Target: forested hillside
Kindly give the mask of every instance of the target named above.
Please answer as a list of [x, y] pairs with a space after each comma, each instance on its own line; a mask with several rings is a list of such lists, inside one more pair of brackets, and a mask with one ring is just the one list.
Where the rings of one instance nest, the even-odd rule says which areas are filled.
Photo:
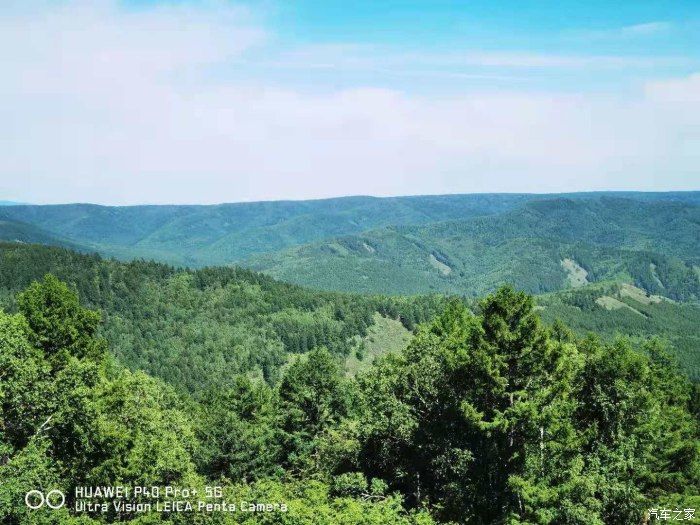
[[2, 208], [0, 215], [8, 220], [24, 222], [46, 230], [58, 237], [69, 239], [88, 250], [125, 259], [141, 257], [181, 265], [197, 267], [239, 261], [252, 254], [270, 252], [313, 241], [389, 225], [422, 224], [438, 221], [499, 213], [537, 196], [498, 194], [382, 198], [364, 197], [349, 197], [323, 200], [240, 203], [204, 206], [190, 205], [138, 206], [113, 207], [88, 204], [74, 204], [43, 206], [24, 205]]
[[[506, 287], [478, 302], [473, 313], [457, 300], [444, 307], [434, 321], [422, 327], [406, 350], [386, 357], [355, 378], [346, 378], [338, 358], [321, 346], [287, 366], [276, 386], [232, 372], [228, 381], [190, 396], [140, 372], [129, 372], [110, 356], [111, 347], [100, 335], [100, 313], [81, 307], [78, 296], [55, 277], [48, 276], [16, 295], [16, 314], [0, 313], [0, 519], [3, 523], [91, 525], [102, 523], [164, 524], [429, 525], [433, 523], [590, 524], [616, 525], [642, 523], [651, 508], [698, 508], [697, 488], [700, 483], [700, 398], [656, 341], [603, 343], [594, 337], [576, 338], [564, 325], [542, 326], [531, 297]], [[221, 496], [162, 496], [159, 501], [188, 503], [192, 509], [179, 512], [143, 507], [114, 508], [110, 497], [98, 497], [90, 502], [106, 506], [104, 511], [75, 511], [75, 486], [186, 486], [206, 495], [206, 486], [221, 486]], [[36, 488], [61, 490], [67, 497], [65, 508], [30, 510], [24, 503], [25, 493]], [[236, 504], [234, 510], [206, 512], [201, 503]], [[167, 267], [146, 264], [144, 271], [168, 274]], [[129, 496], [124, 503], [149, 503], [147, 496]], [[272, 506], [269, 512], [256, 511], [255, 503]], [[135, 284], [116, 280], [120, 288]]]
[[238, 268], [209, 268], [197, 270], [180, 270], [158, 263], [138, 261], [127, 263], [106, 260], [97, 255], [84, 255], [63, 249], [32, 245], [0, 243], [0, 303], [8, 311], [16, 311], [14, 297], [17, 292], [50, 272], [77, 290], [84, 304], [103, 312], [104, 322], [99, 333], [109, 340], [112, 353], [124, 364], [135, 370], [144, 370], [177, 386], [193, 391], [211, 385], [227, 385], [236, 373], [257, 374], [273, 382], [290, 355], [302, 353], [318, 346], [325, 346], [336, 356], [346, 357], [355, 351], [358, 339], [366, 335], [377, 314], [399, 320], [410, 330], [433, 316], [445, 299], [437, 297], [393, 298], [317, 292], [279, 282], [265, 275]]
[[291, 201], [227, 204], [212, 206], [148, 206], [108, 207], [85, 204], [46, 206], [11, 206], [0, 209], [0, 239], [58, 245], [128, 260], [146, 258], [194, 268], [211, 264], [228, 265], [233, 263], [264, 272], [285, 281], [326, 290], [389, 294], [443, 293], [478, 296], [508, 281], [531, 293], [544, 293], [609, 280], [631, 283], [651, 293], [683, 301], [696, 301], [700, 295], [700, 192], [679, 193], [587, 193], [558, 196], [493, 194], [382, 198], [358, 197], [312, 201]]
[[[265, 275], [238, 268], [211, 268], [196, 270], [180, 270], [158, 263], [139, 261], [125, 263], [51, 247], [0, 242], [0, 305], [10, 312], [16, 309], [14, 295], [32, 282], [51, 272], [79, 292], [84, 304], [103, 312], [104, 322], [99, 331], [109, 340], [112, 353], [131, 369], [142, 369], [190, 392], [204, 385], [228, 382], [232, 374], [245, 373], [274, 381], [293, 355], [303, 353], [319, 345], [326, 345], [334, 354], [348, 359], [349, 369], [365, 368], [375, 356], [403, 345], [405, 332], [430, 319], [446, 302], [442, 296], [372, 296], [314, 291], [276, 281]], [[685, 372], [696, 381], [700, 378], [699, 306], [652, 296], [640, 289], [607, 281], [536, 298], [543, 317], [549, 324], [560, 318], [581, 335], [592, 331], [610, 340], [617, 336], [640, 338], [658, 336], [671, 343], [670, 352], [676, 355]], [[381, 327], [373, 327], [379, 318]]]
[[7, 241], [14, 242], [32, 243], [49, 245], [70, 247], [74, 249], [81, 249], [81, 246], [76, 243], [71, 242], [56, 235], [48, 232], [36, 226], [18, 221], [12, 220], [5, 220], [0, 217], [0, 239]]
[[629, 284], [609, 282], [602, 282], [567, 291], [558, 292], [536, 297], [543, 321], [553, 323], [560, 319], [580, 335], [594, 333], [611, 341], [618, 337], [623, 336], [639, 341], [654, 337], [665, 340], [669, 345], [668, 350], [677, 358], [683, 370], [693, 381], [700, 382], [700, 305], [672, 301], [660, 295], [651, 295]]
[[[88, 204], [73, 204], [42, 206], [28, 205], [11, 206], [0, 209], [0, 220], [24, 223], [39, 228], [60, 242], [70, 242], [87, 250], [128, 260], [140, 257], [194, 267], [231, 264], [257, 254], [270, 253], [312, 242], [361, 233], [378, 228], [394, 226], [426, 225], [438, 222], [468, 219], [481, 216], [499, 215], [521, 208], [525, 203], [562, 198], [577, 202], [594, 202], [606, 197], [624, 198], [639, 204], [662, 202], [671, 202], [688, 205], [700, 205], [700, 192], [637, 193], [633, 192], [605, 192], [552, 195], [522, 194], [476, 194], [378, 198], [370, 197], [350, 197], [319, 200], [240, 203], [215, 205], [103, 206]], [[633, 226], [640, 209], [619, 210], [629, 214], [627, 224]], [[10, 233], [5, 235], [0, 227], [0, 239], [15, 240]], [[41, 240], [35, 242], [55, 243], [50, 239]]]
[[323, 289], [348, 290], [394, 294], [440, 292], [476, 295], [492, 290], [503, 282], [517, 283], [518, 287], [533, 293], [543, 293], [606, 280], [629, 282], [647, 291], [677, 300], [694, 301], [700, 298], [700, 206], [679, 202], [642, 202], [631, 199], [604, 196], [594, 199], [562, 199], [533, 201], [511, 211], [497, 215], [418, 226], [390, 227], [295, 248], [276, 254], [261, 255], [248, 260], [247, 264], [283, 280]]

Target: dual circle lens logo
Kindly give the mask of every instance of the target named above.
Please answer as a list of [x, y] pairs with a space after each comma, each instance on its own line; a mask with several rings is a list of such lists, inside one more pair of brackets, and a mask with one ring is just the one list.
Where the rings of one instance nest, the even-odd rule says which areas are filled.
[[45, 505], [51, 509], [59, 509], [65, 505], [65, 494], [59, 490], [55, 489], [45, 494], [38, 490], [31, 490], [25, 494], [25, 503], [28, 508], [35, 510], [40, 508]]

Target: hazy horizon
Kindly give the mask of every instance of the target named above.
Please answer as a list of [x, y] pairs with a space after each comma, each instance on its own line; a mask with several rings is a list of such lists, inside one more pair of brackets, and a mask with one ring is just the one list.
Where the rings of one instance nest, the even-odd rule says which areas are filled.
[[362, 198], [383, 199], [421, 197], [433, 197], [483, 195], [518, 195], [555, 196], [598, 194], [606, 193], [613, 194], [662, 194], [699, 193], [700, 189], [686, 189], [672, 190], [593, 190], [550, 192], [467, 192], [420, 194], [375, 195], [363, 194], [337, 195], [327, 197], [288, 199], [271, 199], [236, 201], [206, 202], [166, 202], [162, 203], [148, 202], [135, 202], [119, 204], [110, 204], [102, 202], [88, 201], [40, 202], [27, 202], [8, 199], [0, 199], [0, 206], [50, 206], [73, 205], [92, 205], [110, 207], [166, 206], [212, 206], [238, 204], [317, 201]]

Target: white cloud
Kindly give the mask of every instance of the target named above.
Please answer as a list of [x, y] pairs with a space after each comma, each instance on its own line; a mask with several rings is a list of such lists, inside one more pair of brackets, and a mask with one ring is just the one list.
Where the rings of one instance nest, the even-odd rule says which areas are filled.
[[3, 17], [0, 10], [0, 58], [11, 68], [3, 78], [25, 93], [74, 93], [79, 90], [98, 91], [126, 81], [144, 83], [168, 80], [167, 74], [188, 73], [188, 68], [200, 67], [239, 56], [245, 50], [265, 39], [264, 30], [246, 24], [248, 18], [242, 9], [222, 5], [216, 9], [170, 6], [135, 12], [119, 9], [111, 2], [98, 0], [94, 2], [76, 2], [57, 7]]
[[622, 27], [619, 32], [624, 35], [635, 36], [647, 36], [665, 32], [671, 29], [671, 23], [660, 21], [654, 21], [652, 22], [643, 23]]
[[619, 27], [613, 27], [602, 29], [580, 30], [569, 32], [568, 36], [578, 40], [590, 41], [593, 40], [609, 40], [614, 41], [643, 39], [668, 34], [673, 30], [678, 28], [669, 22], [663, 21], [652, 21]]
[[[644, 96], [628, 98], [612, 95], [493, 92], [424, 97], [402, 90], [380, 89], [371, 85], [309, 93], [259, 80], [224, 79], [213, 76], [214, 66], [235, 73], [248, 52], [267, 42], [267, 32], [245, 11], [220, 5], [199, 9], [169, 6], [141, 11], [124, 11], [106, 3], [80, 3], [38, 14], [12, 12], [0, 17], [0, 62], [4, 64], [0, 94], [0, 191], [8, 198], [45, 202], [86, 201], [113, 203], [154, 202], [211, 202], [279, 198], [301, 198], [348, 194], [404, 194], [482, 191], [556, 191], [613, 188], [657, 189], [698, 187], [697, 156], [689, 147], [700, 111], [670, 111], [666, 99], [692, 98], [696, 80], [650, 84]], [[515, 56], [471, 56], [472, 63], [555, 65], [562, 60], [556, 57]], [[320, 64], [340, 62], [346, 49], [329, 49]], [[309, 64], [309, 55], [299, 54], [298, 61]]]
[[674, 79], [658, 80], [647, 84], [646, 89], [647, 96], [658, 102], [670, 103], [680, 105], [684, 108], [691, 104], [700, 104], [700, 72], [687, 77]]
[[262, 64], [276, 67], [312, 70], [317, 69], [381, 71], [391, 71], [397, 73], [432, 71], [440, 70], [448, 74], [455, 71], [444, 71], [448, 68], [507, 68], [516, 70], [539, 69], [570, 69], [593, 70], [632, 69], [691, 65], [699, 62], [678, 56], [636, 56], [592, 54], [584, 55], [552, 53], [473, 51], [408, 52], [394, 47], [369, 45], [336, 44], [332, 45], [310, 45], [292, 49], [277, 54], [273, 59]]

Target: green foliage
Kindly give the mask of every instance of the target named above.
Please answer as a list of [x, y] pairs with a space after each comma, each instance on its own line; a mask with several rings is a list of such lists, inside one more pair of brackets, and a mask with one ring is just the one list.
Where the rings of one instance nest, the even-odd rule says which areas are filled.
[[286, 372], [279, 386], [280, 407], [283, 415], [281, 427], [285, 452], [285, 465], [295, 471], [306, 472], [320, 469], [318, 449], [320, 436], [325, 430], [334, 426], [348, 413], [350, 402], [350, 392], [340, 365], [325, 348], [319, 348], [293, 363]]
[[[40, 289], [31, 282], [50, 273], [70, 284], [88, 307], [101, 310], [104, 321], [98, 332], [109, 342], [111, 352], [132, 370], [143, 370], [183, 390], [195, 391], [212, 385], [227, 386], [236, 374], [249, 373], [274, 383], [290, 354], [302, 353], [324, 345], [336, 356], [349, 356], [357, 337], [365, 336], [378, 311], [411, 327], [430, 318], [439, 307], [440, 298], [384, 298], [312, 291], [275, 281], [269, 277], [238, 268], [210, 268], [194, 271], [183, 271], [159, 264], [140, 261], [123, 263], [54, 248], [13, 244], [0, 244], [0, 303], [10, 310], [21, 309], [26, 315], [35, 338], [46, 338], [46, 330], [55, 331], [55, 338], [43, 344], [71, 346], [73, 352], [100, 352], [102, 343], [96, 339], [91, 348], [85, 346], [97, 329], [98, 313], [82, 310], [78, 304], [58, 300], [66, 297], [69, 288], [48, 276]], [[58, 311], [55, 306], [37, 311], [40, 305], [62, 304], [66, 311]], [[16, 301], [13, 294], [28, 286], [27, 290]], [[71, 322], [58, 322], [63, 316]]]
[[199, 421], [197, 428], [201, 446], [197, 453], [199, 457], [200, 468], [210, 479], [225, 478], [237, 481], [252, 481], [276, 474], [281, 470], [279, 466], [282, 452], [277, 424], [278, 413], [275, 393], [266, 383], [253, 381], [243, 376], [237, 376], [229, 389], [213, 388], [206, 391], [200, 400]]
[[100, 321], [100, 313], [80, 307], [77, 296], [64, 284], [51, 274], [47, 274], [41, 282], [33, 282], [29, 288], [18, 296], [19, 309], [29, 326], [29, 339], [33, 346], [40, 348], [46, 356], [53, 360], [61, 361], [60, 351], [79, 358], [88, 358], [99, 360], [104, 352], [104, 342], [95, 338]]
[[[579, 339], [561, 321], [550, 328], [541, 322], [532, 296], [504, 287], [477, 303], [473, 314], [460, 300], [450, 300], [432, 323], [420, 326], [411, 344], [399, 353], [388, 352], [358, 377], [346, 377], [341, 356], [319, 344], [304, 355], [293, 355], [276, 384], [234, 373], [228, 382], [190, 395], [140, 371], [129, 371], [107, 353], [96, 313], [81, 306], [77, 294], [52, 276], [31, 284], [17, 299], [18, 314], [0, 313], [0, 523], [89, 524], [124, 522], [138, 524], [327, 524], [428, 525], [432, 523], [601, 524], [640, 523], [647, 508], [695, 501], [700, 480], [700, 428], [697, 387], [684, 378], [662, 341], [653, 338], [638, 345], [622, 338], [610, 343], [593, 336]], [[221, 308], [237, 302], [244, 312], [270, 311], [274, 320], [287, 316], [293, 303], [303, 314], [294, 322], [314, 324], [320, 309], [343, 329], [363, 318], [352, 313], [353, 298], [341, 295], [317, 295], [260, 278], [253, 287], [242, 286], [258, 277], [238, 270], [172, 271], [158, 265], [145, 265], [152, 278], [163, 274], [167, 300], [196, 309], [203, 303], [191, 290], [210, 291]], [[75, 486], [120, 485], [169, 485], [202, 489], [209, 484], [221, 484], [228, 500], [242, 506], [258, 502], [278, 504], [276, 512], [197, 513], [115, 512], [86, 516], [70, 510]], [[23, 502], [27, 490], [57, 488], [68, 496], [68, 507], [57, 511], [28, 509]], [[118, 289], [142, 289], [139, 278], [109, 281]], [[105, 269], [101, 259], [76, 257], [68, 260], [91, 264], [96, 276]], [[374, 308], [388, 310], [405, 306], [378, 298], [367, 301]], [[260, 296], [265, 287], [288, 291], [288, 297]], [[76, 281], [99, 298], [107, 287]], [[215, 295], [228, 286], [238, 286], [245, 294]]]
[[[700, 380], [700, 334], [697, 329], [700, 324], [700, 308], [697, 304], [678, 303], [651, 296], [624, 286], [608, 283], [599, 283], [571, 291], [561, 292], [537, 298], [541, 316], [548, 323], [552, 323], [559, 319], [581, 336], [593, 332], [611, 342], [619, 336], [630, 337], [637, 342], [652, 337], [660, 337], [669, 342], [671, 346], [669, 350], [679, 362], [685, 374], [695, 381]], [[609, 309], [604, 306], [606, 298], [615, 298], [614, 308]]]
[[1, 516], [5, 521], [22, 520], [28, 509], [21, 504], [24, 493], [31, 489], [59, 488], [69, 495], [74, 486], [117, 482], [154, 483], [184, 482], [196, 476], [190, 458], [195, 447], [193, 435], [185, 416], [168, 408], [174, 398], [163, 385], [141, 374], [133, 375], [123, 370], [115, 377], [109, 377], [105, 364], [104, 341], [95, 336], [98, 315], [79, 306], [77, 296], [55, 278], [47, 277], [40, 283], [34, 283], [19, 297], [22, 313], [11, 317], [0, 311], [0, 361], [3, 369], [0, 389], [3, 460], [0, 464], [0, 499], [13, 501], [12, 505], [2, 507]]
[[199, 445], [188, 416], [170, 388], [140, 372], [134, 373], [121, 369], [115, 376], [97, 385], [94, 391], [98, 441], [96, 445], [97, 450], [108, 451], [108, 455], [90, 471], [88, 477], [93, 485], [108, 485], [111, 480], [120, 479], [127, 485], [150, 486], [157, 483], [172, 484], [191, 482], [195, 480], [195, 468], [192, 457]]
[[368, 492], [368, 483], [363, 473], [359, 472], [352, 472], [338, 475], [334, 479], [332, 489], [334, 494], [341, 497], [360, 497]]
[[636, 352], [624, 340], [607, 346], [594, 339], [577, 341], [560, 325], [550, 331], [540, 324], [530, 297], [505, 288], [481, 302], [477, 317], [456, 302], [429, 327], [423, 329], [402, 356], [390, 357], [360, 380], [363, 395], [357, 463], [368, 477], [381, 477], [407, 496], [413, 505], [430, 505], [440, 517], [465, 523], [636, 523], [653, 500], [672, 494], [692, 494], [700, 481], [700, 456], [698, 420], [691, 415], [690, 384], [682, 378], [655, 341]]
[[374, 497], [369, 494], [359, 497], [337, 495], [328, 483], [320, 481], [300, 481], [285, 483], [267, 480], [251, 485], [239, 485], [231, 487], [234, 501], [252, 502], [257, 501], [286, 502], [288, 509], [286, 513], [237, 513], [219, 523], [229, 524], [342, 525], [432, 525], [435, 521], [424, 511], [414, 511], [408, 512], [402, 507], [401, 497], [397, 495]]
[[51, 370], [41, 351], [30, 344], [27, 337], [29, 330], [25, 319], [20, 315], [11, 316], [0, 313], [0, 374], [0, 400], [3, 416], [0, 420], [1, 435], [4, 443], [13, 447], [20, 447], [27, 444], [36, 428], [42, 423], [41, 419], [45, 414], [44, 406], [50, 393], [49, 384], [44, 380]]
[[646, 290], [678, 300], [688, 301], [700, 299], [700, 278], [695, 267], [700, 266], [697, 240], [700, 235], [700, 209], [697, 202], [687, 203], [658, 201], [642, 202], [636, 199], [603, 195], [534, 199], [502, 213], [412, 226], [397, 225], [291, 248], [285, 251], [254, 256], [245, 261], [246, 265], [290, 282], [327, 289], [393, 294], [407, 294], [439, 292], [475, 296], [494, 290], [503, 283], [514, 283], [530, 293], [543, 293], [568, 288], [568, 273], [561, 263], [570, 258], [585, 270], [589, 281], [615, 280], [632, 282]]

